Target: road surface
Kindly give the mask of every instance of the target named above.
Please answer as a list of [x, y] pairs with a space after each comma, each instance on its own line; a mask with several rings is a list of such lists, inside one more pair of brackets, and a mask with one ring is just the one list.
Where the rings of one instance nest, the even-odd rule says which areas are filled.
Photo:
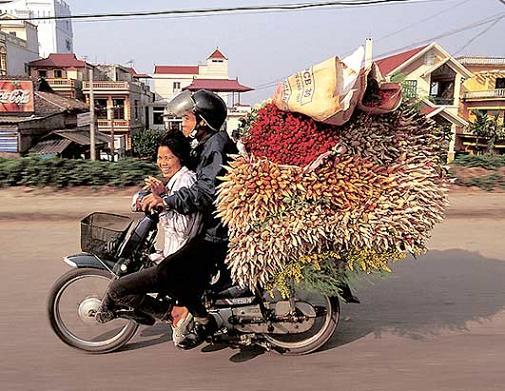
[[5, 190], [0, 192], [0, 309], [0, 389], [5, 391], [24, 390], [220, 390], [365, 390], [410, 391], [505, 390], [505, 194], [453, 193], [447, 220], [435, 229], [429, 253], [421, 258], [396, 265], [394, 274], [385, 279], [359, 283], [357, 293], [363, 304], [343, 305], [341, 321], [335, 335], [323, 350], [303, 357], [285, 357], [255, 349], [240, 351], [227, 348], [216, 351], [206, 348], [185, 352], [178, 351], [171, 345], [165, 324], [146, 327], [121, 351], [105, 355], [88, 355], [69, 348], [59, 341], [49, 327], [46, 315], [46, 297], [52, 283], [69, 268], [61, 260], [63, 256], [79, 251], [79, 217], [94, 210], [121, 212], [128, 208], [129, 198], [124, 195], [93, 197], [82, 195], [21, 195]]

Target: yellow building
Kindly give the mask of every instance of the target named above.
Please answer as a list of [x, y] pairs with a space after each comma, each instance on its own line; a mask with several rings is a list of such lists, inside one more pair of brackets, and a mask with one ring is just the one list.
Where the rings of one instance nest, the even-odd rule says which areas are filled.
[[[498, 124], [503, 126], [505, 121], [505, 58], [473, 57], [461, 57], [457, 60], [473, 73], [473, 76], [464, 82], [460, 114], [470, 122], [474, 122], [476, 111], [480, 111], [497, 120]], [[465, 151], [474, 152], [476, 145], [476, 138], [467, 131], [463, 138], [462, 144]], [[505, 139], [495, 144], [498, 153], [505, 153]], [[483, 145], [478, 144], [481, 148], [486, 146], [483, 140]]]
[[402, 80], [405, 86], [404, 95], [408, 97], [419, 97], [422, 103], [421, 111], [440, 125], [451, 131], [452, 136], [448, 153], [449, 160], [453, 159], [461, 144], [460, 138], [468, 124], [467, 120], [459, 115], [459, 109], [462, 84], [464, 80], [472, 77], [472, 73], [463, 65], [438, 44], [434, 42], [428, 45], [392, 55], [376, 61], [383, 76], [388, 80]]

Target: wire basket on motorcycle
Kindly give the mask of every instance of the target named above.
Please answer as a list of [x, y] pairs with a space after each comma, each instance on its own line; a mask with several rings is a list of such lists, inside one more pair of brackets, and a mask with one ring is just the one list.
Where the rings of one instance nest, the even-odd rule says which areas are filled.
[[94, 254], [102, 258], [109, 259], [114, 258], [133, 221], [128, 217], [114, 214], [99, 212], [94, 212], [87, 216], [81, 220], [81, 247], [82, 251]]

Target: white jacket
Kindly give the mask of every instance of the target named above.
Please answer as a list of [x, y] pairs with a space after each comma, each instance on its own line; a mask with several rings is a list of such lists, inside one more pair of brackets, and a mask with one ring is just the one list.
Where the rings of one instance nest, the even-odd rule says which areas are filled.
[[[166, 257], [182, 248], [187, 242], [193, 238], [200, 232], [202, 225], [202, 216], [199, 212], [187, 215], [183, 215], [173, 210], [168, 211], [160, 215], [160, 223], [165, 233], [163, 256]], [[166, 192], [169, 196], [182, 187], [189, 187], [196, 182], [196, 174], [184, 166], [166, 183]]]

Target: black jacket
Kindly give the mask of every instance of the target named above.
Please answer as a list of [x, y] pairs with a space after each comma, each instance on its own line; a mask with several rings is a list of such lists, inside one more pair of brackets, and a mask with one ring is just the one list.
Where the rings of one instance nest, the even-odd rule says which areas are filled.
[[219, 219], [214, 216], [216, 208], [214, 204], [216, 197], [216, 188], [219, 183], [218, 177], [224, 175], [225, 171], [223, 165], [227, 165], [229, 158], [229, 154], [236, 154], [237, 150], [235, 145], [231, 140], [225, 130], [211, 134], [207, 139], [201, 141], [193, 152], [195, 160], [195, 167], [193, 167], [197, 177], [197, 181], [189, 188], [184, 187], [180, 189], [173, 194], [164, 198], [165, 203], [169, 209], [173, 209], [182, 214], [189, 214], [197, 212], [201, 212], [203, 216], [203, 230], [204, 240], [218, 243], [222, 243], [228, 241], [228, 234], [227, 230]]

